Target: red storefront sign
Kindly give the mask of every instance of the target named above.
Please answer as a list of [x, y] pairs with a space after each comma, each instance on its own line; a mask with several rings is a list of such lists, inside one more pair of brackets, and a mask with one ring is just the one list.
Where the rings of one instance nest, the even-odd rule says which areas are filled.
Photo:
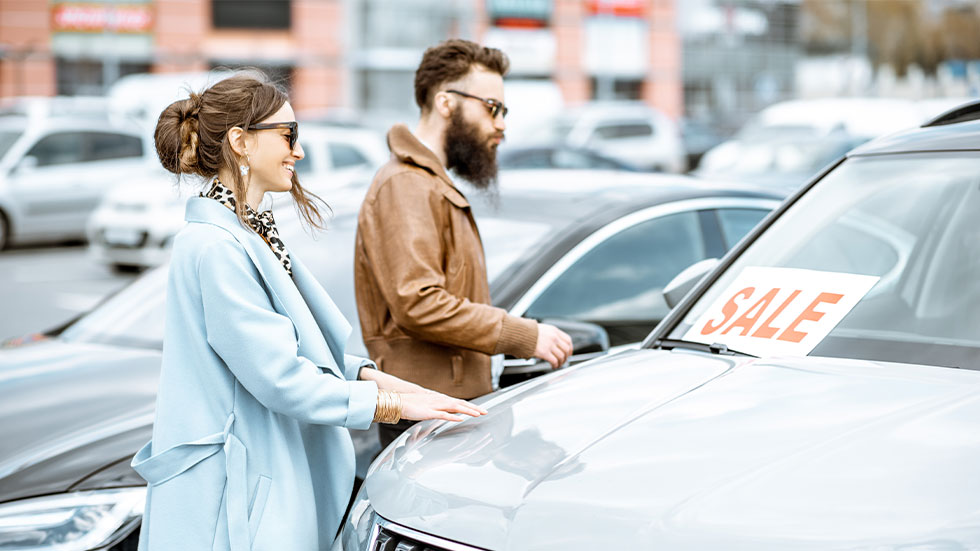
[[586, 5], [587, 10], [590, 15], [608, 15], [624, 17], [646, 17], [649, 0], [587, 0]]
[[52, 5], [52, 31], [57, 32], [103, 32], [108, 31], [124, 33], [145, 33], [152, 31], [153, 21], [152, 4], [125, 4], [127, 5], [61, 3]]

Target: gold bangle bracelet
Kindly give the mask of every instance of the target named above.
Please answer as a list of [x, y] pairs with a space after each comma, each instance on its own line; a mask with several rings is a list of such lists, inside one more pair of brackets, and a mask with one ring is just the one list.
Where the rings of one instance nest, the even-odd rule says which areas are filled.
[[402, 411], [401, 396], [394, 392], [378, 390], [378, 395], [375, 415], [373, 420], [380, 423], [393, 424], [399, 422]]

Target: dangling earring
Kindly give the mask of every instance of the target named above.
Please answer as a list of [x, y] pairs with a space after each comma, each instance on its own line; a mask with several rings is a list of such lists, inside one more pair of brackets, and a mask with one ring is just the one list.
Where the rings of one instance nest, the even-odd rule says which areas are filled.
[[248, 155], [246, 152], [245, 157], [247, 161], [239, 166], [240, 172], [242, 177], [246, 177], [249, 173], [250, 167], [249, 168], [250, 160]]

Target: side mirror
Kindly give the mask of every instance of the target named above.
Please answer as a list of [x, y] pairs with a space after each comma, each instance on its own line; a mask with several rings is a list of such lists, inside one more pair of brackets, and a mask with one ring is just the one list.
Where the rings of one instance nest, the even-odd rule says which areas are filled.
[[683, 298], [703, 277], [717, 266], [719, 260], [715, 258], [710, 258], [698, 262], [686, 268], [671, 280], [663, 289], [663, 295], [668, 308], [673, 309]]
[[[562, 319], [545, 319], [541, 322], [553, 325], [569, 334], [573, 342], [573, 354], [568, 360], [568, 365], [572, 365], [596, 358], [607, 353], [610, 347], [609, 337], [605, 329], [601, 326], [593, 323]], [[506, 358], [504, 362], [504, 370], [501, 376], [500, 387], [506, 387], [553, 370], [548, 363], [535, 358], [527, 359]]]
[[14, 173], [19, 174], [24, 174], [29, 173], [35, 170], [39, 163], [38, 158], [31, 155], [27, 155], [22, 158], [15, 167]]

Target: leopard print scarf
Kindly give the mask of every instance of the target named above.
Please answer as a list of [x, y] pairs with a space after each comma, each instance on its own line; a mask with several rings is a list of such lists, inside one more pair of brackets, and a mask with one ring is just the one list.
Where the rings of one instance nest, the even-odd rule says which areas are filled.
[[[246, 204], [245, 209], [246, 220], [251, 228], [263, 238], [290, 276], [293, 275], [289, 253], [279, 236], [271, 210], [267, 210], [257, 214], [251, 207]], [[214, 199], [234, 212], [236, 208], [236, 200], [233, 192], [222, 184], [216, 177], [211, 187], [206, 193], [202, 193], [200, 196]]]

